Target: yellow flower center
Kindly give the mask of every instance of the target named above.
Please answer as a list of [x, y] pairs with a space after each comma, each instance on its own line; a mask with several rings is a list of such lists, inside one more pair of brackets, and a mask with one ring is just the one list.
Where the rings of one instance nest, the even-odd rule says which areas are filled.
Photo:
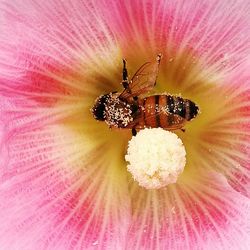
[[[219, 122], [222, 116], [228, 116], [229, 106], [226, 106], [227, 101], [225, 89], [218, 84], [224, 77], [215, 73], [209, 66], [203, 65], [202, 61], [197, 59], [192, 52], [182, 52], [178, 54], [174, 51], [169, 50], [168, 54], [161, 51], [163, 55], [155, 88], [149, 93], [140, 97], [161, 94], [179, 95], [192, 101], [198, 105], [201, 112], [198, 116], [191, 121], [187, 122], [185, 126], [185, 132], [178, 130], [172, 131], [182, 140], [186, 150], [186, 166], [184, 171], [179, 177], [177, 181], [178, 183], [190, 181], [190, 177], [196, 174], [198, 168], [203, 166], [198, 163], [204, 161], [204, 155], [208, 156], [213, 154], [215, 145], [217, 145], [217, 140], [223, 139], [224, 134], [214, 132], [219, 130], [221, 125]], [[84, 84], [84, 89], [86, 93], [81, 93], [79, 99], [80, 104], [76, 115], [70, 117], [70, 121], [64, 123], [75, 127], [76, 136], [81, 144], [79, 147], [79, 152], [83, 152], [84, 157], [95, 154], [95, 157], [106, 163], [102, 166], [108, 165], [112, 174], [109, 173], [110, 178], [115, 178], [118, 182], [131, 177], [126, 170], [126, 163], [124, 159], [128, 145], [128, 142], [132, 136], [131, 129], [110, 129], [108, 125], [104, 122], [95, 120], [90, 110], [93, 106], [97, 97], [115, 91], [121, 92], [123, 88], [121, 84], [122, 78], [122, 58], [127, 58], [127, 67], [130, 79], [141, 65], [148, 61], [154, 61], [158, 52], [141, 54], [141, 52], [136, 52], [133, 54], [124, 55], [115, 50], [114, 53], [110, 53], [108, 57], [98, 58], [99, 67], [95, 64], [85, 65], [83, 68], [89, 69], [82, 79], [78, 78], [74, 85]], [[213, 167], [213, 164], [208, 164], [208, 167]]]

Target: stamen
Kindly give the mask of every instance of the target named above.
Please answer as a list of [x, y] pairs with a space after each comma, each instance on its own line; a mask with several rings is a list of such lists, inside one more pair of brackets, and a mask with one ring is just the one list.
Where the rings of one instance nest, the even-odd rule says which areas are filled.
[[186, 162], [186, 152], [183, 144], [176, 134], [159, 128], [155, 128], [151, 129], [146, 129], [139, 131], [135, 137], [134, 135], [129, 142], [127, 154], [124, 158], [130, 163], [127, 167], [128, 171], [132, 174], [134, 179], [138, 181], [139, 185], [148, 189], [158, 189], [168, 185], [177, 181], [179, 175], [183, 172]]

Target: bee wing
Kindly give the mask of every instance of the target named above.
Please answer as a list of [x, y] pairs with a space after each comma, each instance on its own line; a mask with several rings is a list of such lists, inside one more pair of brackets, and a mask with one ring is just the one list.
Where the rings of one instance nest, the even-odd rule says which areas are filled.
[[[171, 113], [162, 108], [163, 109], [158, 110], [154, 113], [149, 115], [150, 114], [145, 114], [145, 116], [144, 120], [145, 124], [156, 124], [156, 127], [161, 127], [163, 128], [172, 130], [177, 129], [181, 127], [185, 124], [186, 120], [182, 117], [180, 115]], [[166, 121], [162, 121], [162, 113], [166, 119]]]
[[159, 54], [156, 61], [154, 62], [147, 62], [142, 65], [136, 72], [130, 81], [128, 87], [120, 94], [120, 98], [122, 99], [126, 99], [126, 100], [133, 97], [138, 96], [149, 91], [155, 86], [159, 68], [159, 66], [161, 58], [161, 54]]

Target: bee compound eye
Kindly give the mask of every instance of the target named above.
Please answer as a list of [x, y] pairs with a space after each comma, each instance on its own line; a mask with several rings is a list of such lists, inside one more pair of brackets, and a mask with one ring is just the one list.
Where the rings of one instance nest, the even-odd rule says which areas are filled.
[[199, 108], [194, 102], [190, 101], [190, 106], [189, 104], [190, 112], [191, 119], [196, 117], [197, 116], [199, 112]]
[[109, 97], [109, 94], [108, 94], [100, 96], [96, 99], [95, 104], [92, 109], [92, 112], [95, 119], [100, 121], [104, 121], [105, 119], [105, 109], [107, 101]]
[[94, 106], [92, 110], [93, 115], [96, 120], [104, 121], [105, 120], [105, 116], [104, 112], [105, 110], [105, 106], [103, 105], [97, 105], [99, 106]]

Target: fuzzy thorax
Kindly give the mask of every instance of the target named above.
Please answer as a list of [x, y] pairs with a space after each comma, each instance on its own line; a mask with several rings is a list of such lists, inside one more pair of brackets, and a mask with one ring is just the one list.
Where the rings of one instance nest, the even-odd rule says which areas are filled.
[[127, 125], [133, 121], [132, 110], [131, 105], [121, 100], [116, 96], [111, 94], [110, 98], [108, 99], [106, 104], [105, 107], [105, 120], [108, 125], [113, 127], [122, 128], [126, 127]]

